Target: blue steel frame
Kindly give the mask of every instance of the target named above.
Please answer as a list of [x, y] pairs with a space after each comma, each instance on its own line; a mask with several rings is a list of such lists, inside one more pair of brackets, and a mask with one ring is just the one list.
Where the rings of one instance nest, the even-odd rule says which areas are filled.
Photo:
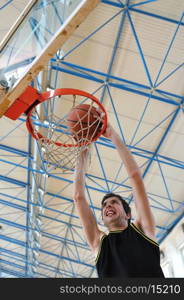
[[[132, 0], [120, 1], [100, 0], [104, 5], [117, 8], [117, 13], [82, 40], [59, 59], [57, 56], [50, 61], [50, 72], [54, 72], [55, 80], [52, 88], [56, 88], [59, 71], [64, 73], [98, 83], [102, 91], [100, 100], [103, 104], [105, 96], [109, 97], [117, 124], [123, 141], [126, 142], [123, 127], [118, 118], [118, 114], [111, 93], [111, 87], [131, 93], [147, 97], [147, 101], [130, 143], [128, 145], [134, 156], [143, 158], [146, 166], [143, 175], [143, 179], [147, 176], [153, 163], [157, 164], [167, 197], [148, 192], [148, 196], [151, 201], [151, 208], [168, 214], [168, 217], [178, 213], [174, 220], [162, 226], [157, 225], [157, 237], [160, 243], [183, 216], [182, 211], [184, 204], [172, 198], [163, 170], [163, 165], [184, 170], [184, 161], [177, 160], [160, 154], [160, 150], [177, 118], [179, 113], [183, 112], [184, 96], [159, 89], [160, 85], [184, 66], [184, 61], [161, 80], [159, 79], [167, 58], [174, 44], [178, 32], [183, 25], [184, 12], [181, 13], [180, 21], [145, 11], [148, 4], [157, 0], [142, 1], [132, 4]], [[32, 139], [28, 135], [28, 151], [23, 151], [6, 145], [6, 138], [25, 123], [24, 115], [19, 120], [13, 129], [0, 138], [0, 161], [12, 167], [6, 175], [0, 175], [0, 180], [10, 184], [10, 189], [19, 188], [16, 196], [0, 191], [0, 206], [8, 207], [24, 214], [25, 218], [25, 225], [21, 224], [19, 217], [12, 221], [0, 214], [0, 224], [13, 228], [18, 232], [25, 233], [25, 241], [7, 235], [0, 232], [0, 239], [21, 248], [24, 253], [0, 247], [0, 269], [2, 273], [17, 277], [85, 277], [86, 271], [90, 277], [95, 270], [94, 265], [85, 261], [80, 255], [80, 250], [85, 249], [88, 254], [89, 249], [85, 240], [80, 234], [81, 226], [75, 225], [72, 220], [78, 218], [74, 211], [73, 200], [62, 195], [64, 188], [58, 193], [50, 193], [46, 188], [46, 181], [40, 196], [40, 184], [46, 171], [39, 166], [34, 165], [31, 150]], [[176, 25], [176, 29], [171, 40], [154, 83], [139, 39], [132, 17], [132, 13], [145, 15], [153, 19], [171, 23]], [[119, 26], [112, 53], [106, 73], [68, 62], [67, 57], [74, 51], [78, 51], [79, 47], [104, 27], [117, 17], [121, 15]], [[147, 78], [148, 85], [142, 84], [119, 77], [113, 75], [113, 66], [116, 59], [117, 51], [123, 32], [125, 19], [129, 22]], [[127, 178], [119, 183], [117, 179], [123, 167], [122, 163], [113, 181], [109, 179], [101, 156], [104, 148], [115, 149], [114, 145], [105, 138], [101, 137], [95, 144], [95, 149], [101, 171], [101, 177], [88, 174], [86, 188], [92, 210], [97, 217], [101, 208], [94, 206], [90, 191], [96, 191], [103, 194], [111, 191], [115, 191], [122, 188], [128, 192], [126, 198], [130, 203], [133, 199], [130, 186], [126, 184]], [[162, 120], [138, 141], [134, 142], [138, 130], [142, 123], [145, 114], [151, 101], [158, 101], [173, 107], [173, 111]], [[139, 143], [166, 121], [168, 125], [154, 152], [138, 147]], [[52, 234], [43, 229], [39, 222], [40, 219], [57, 222], [59, 226], [66, 227], [65, 236]], [[41, 249], [39, 243], [34, 234], [35, 230], [41, 236], [46, 239], [58, 242], [59, 254]], [[49, 206], [49, 202], [54, 198], [67, 202], [71, 209], [62, 211]], [[25, 182], [15, 179], [9, 176], [14, 169], [23, 170], [27, 173], [27, 181]], [[35, 37], [40, 43], [44, 36], [39, 36], [39, 29], [35, 19], [30, 19], [30, 26], [35, 33]], [[37, 252], [47, 255], [49, 259], [54, 257], [57, 261], [55, 266], [43, 261], [39, 262]], [[72, 185], [72, 181], [61, 175], [47, 174], [52, 178], [67, 185]], [[23, 159], [20, 164], [7, 159], [9, 155], [17, 156]], [[56, 218], [43, 214], [42, 209], [56, 213]], [[23, 61], [17, 65], [11, 66], [12, 70], [31, 62]], [[85, 267], [84, 272], [76, 272], [75, 264]], [[68, 216], [68, 223], [57, 217], [58, 214]], [[57, 6], [53, 4], [58, 19], [62, 23], [62, 18], [57, 10]], [[4, 9], [14, 1], [10, 0], [2, 6], [0, 10]], [[35, 227], [31, 221], [31, 210], [35, 221]], [[31, 201], [35, 191], [37, 202]], [[48, 202], [44, 202], [45, 195], [51, 197]], [[71, 246], [76, 250], [70, 258]], [[68, 270], [64, 267], [63, 261], [68, 263]], [[74, 234], [78, 235], [80, 242], [75, 240]], [[139, 9], [140, 5], [145, 5], [145, 10]], [[38, 265], [43, 272], [36, 271]], [[26, 198], [21, 196], [26, 190]], [[47, 33], [52, 34], [46, 27]], [[42, 161], [43, 167], [46, 162]], [[34, 181], [34, 192], [32, 189]], [[68, 256], [64, 255], [67, 251]]]

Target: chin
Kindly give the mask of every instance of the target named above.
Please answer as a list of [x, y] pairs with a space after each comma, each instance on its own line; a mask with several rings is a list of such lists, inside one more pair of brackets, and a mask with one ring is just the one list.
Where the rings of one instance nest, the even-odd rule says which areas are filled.
[[113, 223], [119, 218], [116, 216], [114, 216], [109, 218], [105, 220], [104, 219], [104, 224], [107, 225], [112, 223], [113, 221]]

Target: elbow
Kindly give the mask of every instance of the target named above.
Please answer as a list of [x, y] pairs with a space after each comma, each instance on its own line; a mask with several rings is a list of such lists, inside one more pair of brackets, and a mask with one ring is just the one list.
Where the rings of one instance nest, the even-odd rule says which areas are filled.
[[73, 196], [74, 201], [77, 202], [79, 201], [79, 197], [78, 193], [75, 193]]
[[76, 192], [73, 196], [73, 198], [75, 202], [79, 202], [83, 200], [84, 199], [85, 199], [84, 195], [81, 195], [81, 194], [77, 192], [77, 194]]
[[139, 182], [143, 180], [142, 179], [141, 173], [139, 169], [135, 169], [130, 175], [130, 179], [131, 178]]

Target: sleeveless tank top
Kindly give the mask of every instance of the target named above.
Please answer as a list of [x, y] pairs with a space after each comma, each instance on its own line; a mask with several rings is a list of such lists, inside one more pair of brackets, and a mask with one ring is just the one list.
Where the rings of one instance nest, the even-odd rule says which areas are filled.
[[118, 277], [123, 278], [129, 278], [133, 277], [137, 278], [150, 277], [164, 277], [163, 271], [160, 266], [160, 256], [159, 245], [154, 241], [148, 237], [139, 229], [131, 222], [125, 230], [110, 231], [108, 235], [104, 235], [101, 240], [101, 244], [99, 250], [96, 260], [96, 266], [99, 278], [114, 278]]

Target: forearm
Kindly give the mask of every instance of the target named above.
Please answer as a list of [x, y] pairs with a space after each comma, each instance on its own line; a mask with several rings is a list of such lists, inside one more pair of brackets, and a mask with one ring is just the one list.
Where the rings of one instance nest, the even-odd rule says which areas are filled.
[[87, 157], [86, 153], [81, 153], [81, 154], [78, 159], [77, 162], [74, 175], [74, 196], [75, 200], [80, 199], [86, 198], [85, 197], [85, 178], [87, 163]]
[[141, 176], [139, 168], [131, 153], [125, 144], [124, 145], [119, 135], [114, 131], [113, 131], [110, 138], [111, 138], [111, 140], [116, 147], [116, 148], [121, 159], [124, 164], [127, 171], [128, 175], [130, 178], [135, 176], [136, 175]]
[[80, 169], [81, 168], [76, 168], [74, 176], [74, 197], [76, 201], [76, 198], [81, 198], [85, 197], [85, 174], [84, 170]]

